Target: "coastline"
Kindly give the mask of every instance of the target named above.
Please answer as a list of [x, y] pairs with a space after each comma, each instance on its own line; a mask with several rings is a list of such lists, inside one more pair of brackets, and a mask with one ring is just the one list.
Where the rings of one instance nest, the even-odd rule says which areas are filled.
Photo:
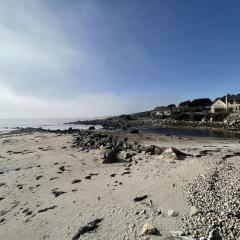
[[65, 123], [68, 124], [82, 124], [91, 126], [92, 125], [100, 125], [104, 127], [102, 128], [109, 129], [118, 129], [139, 128], [170, 127], [174, 128], [179, 127], [186, 128], [190, 128], [203, 129], [201, 128], [209, 129], [217, 131], [236, 132], [240, 133], [240, 128], [238, 119], [238, 115], [236, 116], [229, 116], [228, 120], [222, 121], [195, 121], [177, 120], [170, 118], [162, 119], [158, 117], [146, 116], [144, 117], [138, 114], [131, 114], [127, 115], [123, 115], [112, 117], [101, 119], [84, 120], [84, 121], [80, 120], [78, 121]]

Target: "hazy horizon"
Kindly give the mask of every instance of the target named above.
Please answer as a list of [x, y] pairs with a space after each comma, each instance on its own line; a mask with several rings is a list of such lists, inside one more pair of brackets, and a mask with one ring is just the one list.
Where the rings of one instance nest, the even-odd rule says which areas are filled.
[[36, 0], [32, 1], [2, 0], [0, 7], [0, 47], [0, 119], [25, 118], [81, 118], [110, 116], [150, 110], [159, 105], [177, 104], [182, 101], [206, 97], [214, 98], [222, 96], [228, 93], [237, 94], [240, 87], [239, 75], [240, 69], [239, 64], [240, 48], [239, 15], [240, 3], [236, 1], [189, 1], [185, 0], [155, 1], [96, 1]]

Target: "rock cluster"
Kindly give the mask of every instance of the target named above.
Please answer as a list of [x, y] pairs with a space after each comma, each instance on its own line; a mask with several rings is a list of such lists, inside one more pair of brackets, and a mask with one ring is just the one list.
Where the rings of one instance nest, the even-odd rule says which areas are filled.
[[126, 159], [131, 159], [135, 155], [141, 153], [151, 155], [160, 155], [162, 159], [166, 160], [178, 160], [182, 159], [187, 155], [180, 151], [175, 148], [163, 148], [153, 145], [141, 145], [136, 142], [129, 142], [127, 138], [121, 140], [116, 136], [114, 136], [102, 133], [103, 132], [86, 131], [82, 130], [75, 137], [73, 141], [73, 147], [77, 147], [81, 150], [86, 150], [99, 149], [101, 150], [99, 154], [99, 160], [103, 163], [108, 163], [117, 161], [117, 158]]
[[197, 239], [206, 240], [235, 240], [240, 238], [240, 180], [239, 169], [231, 164], [224, 161], [213, 163], [214, 167], [207, 176], [200, 176], [191, 183], [189, 185], [187, 189], [189, 204], [191, 205], [190, 216], [183, 218], [183, 226], [185, 230], [185, 234], [190, 234]]
[[74, 148], [75, 147], [81, 148], [81, 150], [85, 150], [98, 149], [102, 148], [107, 149], [121, 150], [123, 146], [127, 144], [127, 139], [122, 140], [124, 141], [119, 141], [118, 138], [111, 135], [109, 135], [99, 132], [86, 131], [82, 130], [83, 131], [80, 131], [74, 139], [73, 144]]
[[74, 138], [73, 145], [75, 147], [81, 148], [82, 150], [101, 149], [112, 149], [116, 151], [117, 152], [124, 151], [124, 150], [129, 152], [125, 153], [125, 158], [131, 157], [133, 154], [144, 152], [144, 153], [153, 154], [153, 155], [162, 153], [162, 152], [161, 148], [153, 145], [148, 146], [144, 146], [139, 144], [136, 142], [130, 143], [127, 138], [121, 140], [116, 136], [114, 136], [106, 134], [100, 132], [84, 131], [80, 131], [76, 137]]
[[121, 140], [116, 136], [108, 135], [100, 132], [86, 131], [80, 131], [78, 135], [74, 138], [73, 145], [73, 147], [76, 147], [82, 149], [80, 150], [85, 150], [100, 149], [99, 153], [98, 158], [101, 163], [110, 163], [117, 162], [119, 158], [124, 159], [131, 159], [136, 153], [140, 153], [142, 151], [142, 147], [136, 143], [129, 143], [127, 138]]

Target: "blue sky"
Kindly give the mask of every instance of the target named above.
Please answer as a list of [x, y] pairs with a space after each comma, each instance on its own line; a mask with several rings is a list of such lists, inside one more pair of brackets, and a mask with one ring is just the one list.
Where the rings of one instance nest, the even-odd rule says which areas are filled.
[[91, 0], [80, 1], [68, 0], [35, 0], [31, 1], [3, 0], [0, 6], [0, 111], [0, 118], [21, 117], [82, 117], [119, 114], [147, 110], [159, 105], [169, 104], [200, 97], [210, 97], [214, 98], [229, 93], [239, 93], [240, 83], [240, 32], [239, 28], [240, 20], [240, 1], [204, 0], [200, 1], [188, 0], [167, 0], [133, 1]]

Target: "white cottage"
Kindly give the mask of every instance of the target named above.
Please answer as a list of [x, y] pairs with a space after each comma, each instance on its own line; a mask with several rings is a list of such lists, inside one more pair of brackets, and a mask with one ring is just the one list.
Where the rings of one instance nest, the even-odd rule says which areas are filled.
[[212, 113], [221, 112], [229, 112], [227, 111], [236, 112], [240, 112], [240, 104], [238, 103], [236, 103], [235, 99], [233, 103], [228, 102], [228, 99], [226, 95], [225, 103], [223, 100], [219, 99], [219, 98], [215, 100], [211, 106], [211, 111]]

